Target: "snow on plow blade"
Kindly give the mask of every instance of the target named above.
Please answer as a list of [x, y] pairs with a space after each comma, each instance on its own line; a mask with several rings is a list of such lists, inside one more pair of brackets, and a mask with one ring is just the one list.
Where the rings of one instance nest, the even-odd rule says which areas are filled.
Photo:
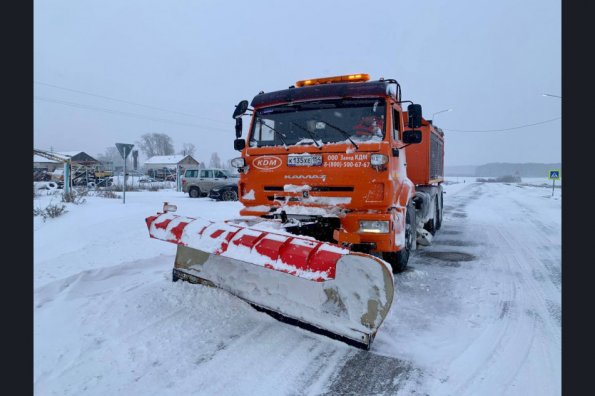
[[173, 273], [174, 279], [180, 278], [193, 283], [200, 283], [221, 288], [279, 319], [364, 349], [369, 349], [376, 333], [388, 313], [394, 295], [394, 283], [391, 269], [385, 262], [369, 255], [351, 252], [335, 245], [303, 237], [271, 232], [227, 222], [213, 222], [166, 213], [146, 218], [150, 237], [178, 244]]

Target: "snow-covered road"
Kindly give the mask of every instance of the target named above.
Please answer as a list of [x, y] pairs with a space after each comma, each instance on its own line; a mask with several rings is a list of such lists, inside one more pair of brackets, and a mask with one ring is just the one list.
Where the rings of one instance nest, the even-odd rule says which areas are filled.
[[[561, 395], [561, 199], [546, 188], [489, 183], [464, 183], [446, 185], [444, 224], [431, 245], [414, 251], [407, 271], [395, 276], [396, 299], [369, 352], [281, 323], [221, 290], [170, 280], [176, 247], [168, 243], [149, 239], [143, 219], [159, 210], [164, 200], [179, 205], [178, 213], [220, 220], [237, 216], [241, 204], [189, 198], [176, 192], [127, 193], [126, 202], [92, 197], [83, 205], [69, 205], [69, 214], [44, 222], [35, 217], [34, 250], [34, 382], [37, 395], [142, 395], [219, 394], [230, 395], [373, 394], [406, 395]], [[47, 196], [35, 200], [36, 207], [50, 202]]]

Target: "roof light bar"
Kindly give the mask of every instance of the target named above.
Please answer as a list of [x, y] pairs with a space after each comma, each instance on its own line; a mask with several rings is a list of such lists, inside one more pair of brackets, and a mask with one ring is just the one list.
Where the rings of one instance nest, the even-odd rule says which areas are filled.
[[320, 78], [316, 79], [302, 80], [298, 81], [295, 85], [298, 87], [308, 86], [311, 85], [326, 84], [346, 82], [362, 82], [371, 80], [369, 74], [353, 74], [351, 75], [347, 75], [331, 77]]

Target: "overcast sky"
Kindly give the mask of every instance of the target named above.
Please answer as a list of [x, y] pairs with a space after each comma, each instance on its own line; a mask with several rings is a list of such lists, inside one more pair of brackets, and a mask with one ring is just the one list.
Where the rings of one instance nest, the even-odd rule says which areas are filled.
[[[208, 162], [213, 151], [226, 160], [239, 155], [233, 148], [234, 130], [233, 109], [240, 100], [251, 100], [261, 90], [268, 92], [287, 88], [298, 80], [366, 72], [374, 81], [381, 77], [396, 79], [402, 86], [403, 99], [422, 104], [425, 119], [442, 110], [454, 110], [434, 115], [435, 124], [445, 129], [445, 166], [479, 165], [491, 162], [561, 162], [561, 120], [500, 132], [457, 132], [453, 130], [480, 131], [511, 128], [561, 118], [561, 98], [543, 97], [542, 93], [561, 96], [561, 0], [361, 1], [206, 1], [202, 0], [134, 1], [111, 0], [93, 1], [34, 1], [34, 140], [34, 148], [58, 151], [84, 151], [93, 157], [118, 143], [135, 143], [142, 134], [156, 132], [170, 135], [178, 152], [186, 142], [197, 146], [196, 160]], [[107, 100], [101, 96], [131, 103]]]

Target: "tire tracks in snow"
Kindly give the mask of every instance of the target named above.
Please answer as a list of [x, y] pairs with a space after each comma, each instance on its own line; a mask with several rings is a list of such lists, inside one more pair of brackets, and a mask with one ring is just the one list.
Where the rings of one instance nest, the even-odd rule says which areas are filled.
[[[549, 373], [559, 373], [560, 340], [559, 317], [559, 307], [552, 299], [560, 294], [554, 282], [545, 282], [543, 278], [536, 277], [535, 273], [540, 271], [541, 261], [534, 259], [540, 255], [534, 248], [542, 245], [555, 231], [553, 227], [545, 228], [550, 232], [541, 232], [544, 228], [542, 222], [532, 217], [537, 214], [518, 201], [506, 200], [504, 196], [494, 196], [504, 205], [513, 204], [521, 207], [524, 217], [513, 219], [514, 223], [505, 220], [493, 222], [483, 232], [491, 243], [492, 258], [488, 262], [487, 274], [499, 282], [498, 289], [491, 291], [498, 296], [498, 304], [496, 309], [497, 321], [492, 318], [479, 335], [468, 347], [462, 355], [460, 361], [469, 360], [477, 363], [471, 372], [466, 366], [461, 367], [450, 376], [452, 389], [448, 394], [459, 395], [492, 394], [523, 394], [523, 390], [515, 387], [519, 382], [519, 376], [529, 373], [539, 379], [539, 374], [531, 371], [536, 369], [534, 363], [528, 364], [529, 358], [533, 362], [539, 359], [542, 368], [547, 367]], [[536, 380], [532, 389], [540, 394], [558, 394], [559, 381], [557, 387], [550, 384], [538, 384]]]

